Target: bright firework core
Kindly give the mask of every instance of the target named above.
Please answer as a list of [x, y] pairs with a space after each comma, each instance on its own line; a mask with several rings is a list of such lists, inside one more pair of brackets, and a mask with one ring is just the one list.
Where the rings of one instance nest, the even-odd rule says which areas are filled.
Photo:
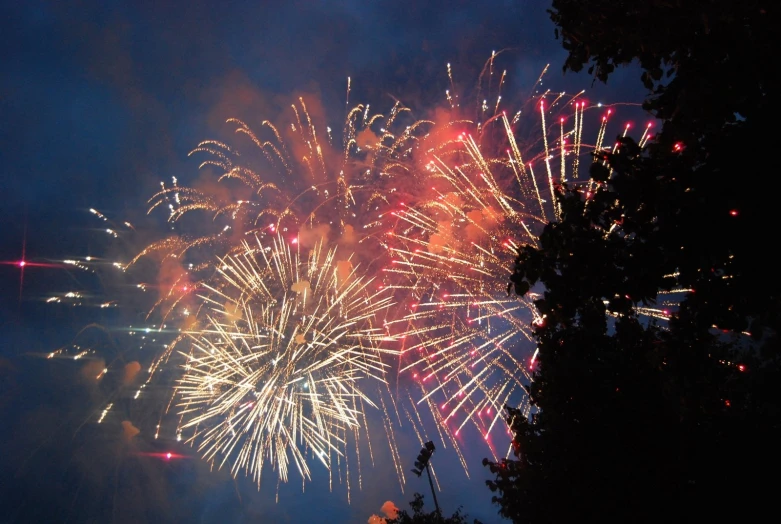
[[192, 438], [206, 458], [229, 463], [234, 474], [243, 468], [259, 481], [264, 462], [268, 461], [285, 481], [291, 461], [305, 479], [311, 475], [304, 455], [307, 449], [328, 467], [333, 457], [347, 452], [342, 447], [348, 436], [365, 432], [364, 409], [377, 407], [372, 397], [378, 385], [384, 383], [387, 366], [380, 356], [396, 352], [379, 346], [384, 330], [376, 326], [378, 313], [389, 306], [391, 298], [381, 291], [371, 291], [372, 279], [363, 278], [348, 258], [339, 260], [337, 249], [326, 250], [320, 241], [304, 255], [297, 244], [290, 245], [279, 235], [265, 246], [259, 239], [254, 246], [244, 243], [245, 252], [223, 259], [219, 277], [203, 296], [207, 324], [189, 332], [192, 343], [186, 358], [185, 372], [176, 389], [180, 408], [186, 415], [181, 430], [193, 430]]

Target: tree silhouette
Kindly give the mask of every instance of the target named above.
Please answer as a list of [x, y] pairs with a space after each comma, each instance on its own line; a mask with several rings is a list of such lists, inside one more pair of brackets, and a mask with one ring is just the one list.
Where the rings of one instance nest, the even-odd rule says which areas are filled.
[[[411, 515], [405, 510], [400, 510], [395, 519], [386, 519], [387, 524], [469, 524], [467, 515], [463, 514], [461, 507], [450, 517], [444, 518], [435, 511], [427, 512], [423, 511], [424, 501], [423, 503], [424, 496], [419, 493], [415, 493], [414, 498], [410, 505], [413, 511]], [[476, 518], [473, 524], [480, 524]]]
[[[521, 295], [540, 282], [546, 290], [536, 304], [545, 320], [534, 328], [539, 350], [535, 379], [528, 391], [535, 409], [532, 417], [507, 407], [508, 422], [513, 430], [515, 459], [497, 462], [484, 461], [496, 478], [488, 482], [503, 515], [517, 522], [642, 522], [739, 516], [743, 520], [768, 508], [775, 484], [767, 482], [779, 465], [776, 441], [781, 434], [778, 334], [781, 290], [774, 260], [767, 252], [777, 192], [761, 189], [761, 175], [775, 170], [770, 93], [777, 87], [777, 53], [760, 54], [776, 41], [771, 29], [779, 20], [776, 6], [764, 8], [757, 2], [651, 0], [647, 2], [554, 0], [551, 14], [569, 54], [564, 69], [578, 70], [587, 65], [596, 78], [606, 82], [614, 68], [638, 60], [644, 71], [642, 81], [652, 90], [644, 106], [665, 122], [661, 133], [642, 151], [632, 139], [620, 139], [616, 153], [599, 152], [589, 172], [598, 187], [587, 195], [576, 187], [562, 187], [560, 221], [546, 225], [538, 247], [521, 247], [509, 288]], [[680, 306], [649, 320], [640, 313], [674, 293], [684, 296]]]
[[[762, 1], [698, 0], [679, 2], [652, 0], [647, 2], [554, 0], [550, 11], [566, 50], [570, 51], [564, 67], [577, 72], [587, 65], [596, 78], [606, 82], [615, 67], [638, 61], [643, 69], [643, 81], [651, 91], [644, 105], [656, 117], [663, 120], [663, 127], [642, 163], [626, 164], [633, 156], [612, 159], [614, 163], [622, 160], [621, 180], [611, 180], [619, 197], [645, 212], [634, 217], [636, 225], [655, 217], [659, 241], [667, 247], [666, 254], [681, 272], [684, 286], [699, 280], [704, 272], [728, 271], [732, 278], [722, 280], [718, 293], [732, 310], [712, 313], [721, 329], [748, 330], [760, 338], [765, 326], [779, 327], [779, 279], [768, 286], [768, 278], [776, 269], [771, 257], [757, 257], [768, 237], [756, 234], [755, 227], [774, 217], [776, 193], [761, 189], [764, 176], [773, 171], [776, 154], [770, 129], [774, 127], [776, 101], [771, 96], [780, 89], [775, 29], [781, 18], [776, 5]], [[642, 185], [635, 183], [645, 174]]]

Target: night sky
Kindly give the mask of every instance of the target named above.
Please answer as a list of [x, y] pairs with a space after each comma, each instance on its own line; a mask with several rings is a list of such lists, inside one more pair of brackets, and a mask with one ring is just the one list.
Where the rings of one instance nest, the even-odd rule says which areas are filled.
[[[0, 262], [0, 305], [0, 522], [365, 522], [388, 499], [405, 508], [414, 491], [428, 493], [427, 481], [411, 477], [402, 495], [392, 467], [380, 458], [374, 468], [364, 467], [364, 490], [353, 489], [350, 505], [340, 485], [330, 493], [321, 471], [303, 493], [296, 476], [281, 490], [277, 504], [272, 474], [259, 490], [249, 480], [211, 471], [186, 447], [168, 447], [185, 458], [167, 461], [133, 452], [121, 438], [121, 431], [98, 429], [94, 423], [105, 392], [82, 379], [82, 362], [46, 360], [41, 356], [69, 343], [80, 330], [92, 322], [111, 327], [139, 319], [121, 279], [63, 269], [58, 261], [77, 256], [127, 255], [135, 246], [115, 247], [89, 209], [94, 207], [117, 222], [128, 220], [149, 237], [160, 224], [145, 216], [147, 199], [172, 175], [185, 182], [197, 176], [198, 162], [186, 155], [201, 139], [227, 136], [226, 118], [237, 117], [251, 124], [279, 116], [300, 94], [317, 97], [337, 128], [343, 119], [346, 77], [352, 77], [351, 101], [390, 107], [395, 96], [423, 117], [444, 99], [449, 61], [460, 84], [470, 86], [493, 50], [504, 50], [501, 67], [508, 69], [507, 99], [529, 90], [547, 62], [552, 64], [545, 83], [556, 90], [586, 90], [589, 101], [641, 102], [644, 95], [637, 71], [619, 71], [606, 86], [594, 85], [587, 74], [561, 73], [564, 56], [541, 1], [387, 1], [193, 2], [46, 2], [30, 0], [0, 3], [2, 57], [0, 93]], [[488, 523], [498, 521], [480, 462], [486, 451], [465, 441], [471, 479], [442, 451], [433, 461], [440, 466], [440, 503], [448, 515], [461, 503], [470, 515]], [[120, 298], [120, 307], [104, 310], [45, 303], [45, 297], [70, 290]], [[399, 446], [409, 471], [420, 443], [401, 432]], [[26, 259], [21, 297], [19, 259]]]

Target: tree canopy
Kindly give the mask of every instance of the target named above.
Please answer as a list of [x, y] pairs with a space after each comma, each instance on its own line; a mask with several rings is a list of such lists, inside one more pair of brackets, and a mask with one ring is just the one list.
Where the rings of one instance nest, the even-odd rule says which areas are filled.
[[[429, 512], [424, 511], [424, 496], [419, 493], [414, 493], [414, 499], [410, 503], [412, 510], [412, 515], [405, 510], [400, 510], [395, 519], [386, 519], [387, 524], [469, 524], [468, 516], [462, 513], [460, 506], [457, 511], [450, 517], [443, 517], [435, 511]], [[478, 520], [474, 519], [473, 524], [480, 524]]]
[[[623, 178], [621, 192], [634, 191], [634, 203], [648, 211], [638, 220], [655, 217], [659, 230], [658, 237], [682, 273], [686, 284], [700, 278], [699, 272], [708, 271], [729, 258], [731, 277], [741, 279], [721, 286], [733, 308], [719, 326], [728, 329], [745, 327], [746, 319], [758, 326], [778, 325], [779, 299], [778, 279], [774, 279], [772, 289], [766, 284], [776, 265], [771, 257], [755, 257], [765, 250], [767, 237], [755, 231], [773, 217], [774, 192], [760, 190], [774, 163], [773, 154], [774, 94], [779, 91], [778, 57], [774, 29], [781, 20], [778, 7], [767, 1], [701, 0], [686, 1], [652, 0], [647, 2], [554, 0], [550, 12], [565, 49], [570, 51], [564, 67], [577, 72], [586, 66], [600, 81], [606, 81], [617, 66], [638, 62], [643, 70], [642, 81], [651, 90], [644, 106], [664, 124], [661, 132], [651, 146], [642, 166], [631, 166], [661, 180], [646, 179], [643, 186], [635, 184], [637, 177]], [[729, 291], [741, 289], [740, 298]]]
[[546, 291], [536, 304], [545, 321], [534, 327], [540, 354], [529, 393], [534, 408], [531, 418], [513, 407], [506, 410], [514, 436], [514, 460], [484, 461], [496, 478], [488, 482], [503, 515], [517, 522], [569, 522], [594, 519], [603, 522], [634, 522], [748, 515], [770, 504], [773, 484], [768, 482], [779, 463], [776, 442], [781, 433], [781, 365], [778, 345], [781, 288], [769, 247], [775, 191], [766, 186], [765, 175], [774, 172], [771, 96], [778, 84], [773, 28], [779, 21], [777, 7], [759, 1], [648, 1], [554, 0], [550, 13], [568, 55], [564, 68], [575, 72], [587, 66], [597, 80], [607, 81], [616, 67], [639, 61], [649, 94], [644, 107], [663, 121], [663, 129], [645, 148], [620, 137], [618, 150], [597, 152], [589, 172], [597, 186], [587, 193], [578, 185], [562, 186], [560, 219], [546, 226], [537, 245], [520, 247], [509, 289], [521, 295], [540, 283]]

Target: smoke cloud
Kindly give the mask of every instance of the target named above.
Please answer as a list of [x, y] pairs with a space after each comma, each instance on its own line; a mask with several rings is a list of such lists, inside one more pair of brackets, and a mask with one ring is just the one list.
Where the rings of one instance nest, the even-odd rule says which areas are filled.
[[381, 506], [380, 511], [384, 516], [373, 515], [367, 520], [368, 524], [386, 524], [388, 519], [394, 519], [398, 517], [399, 508], [391, 501], [387, 501]]
[[133, 382], [133, 381], [137, 375], [141, 370], [141, 365], [136, 361], [132, 361], [125, 365], [124, 369], [123, 380], [123, 385], [128, 385]]
[[140, 433], [140, 430], [129, 421], [125, 420], [121, 422], [125, 439], [130, 440], [134, 437]]
[[105, 360], [101, 358], [88, 361], [81, 369], [81, 375], [84, 380], [88, 382], [93, 382], [99, 380], [103, 376], [106, 365]]
[[313, 247], [318, 241], [327, 240], [331, 228], [326, 224], [322, 224], [310, 229], [300, 229], [298, 236], [298, 241], [301, 246], [307, 248]]

